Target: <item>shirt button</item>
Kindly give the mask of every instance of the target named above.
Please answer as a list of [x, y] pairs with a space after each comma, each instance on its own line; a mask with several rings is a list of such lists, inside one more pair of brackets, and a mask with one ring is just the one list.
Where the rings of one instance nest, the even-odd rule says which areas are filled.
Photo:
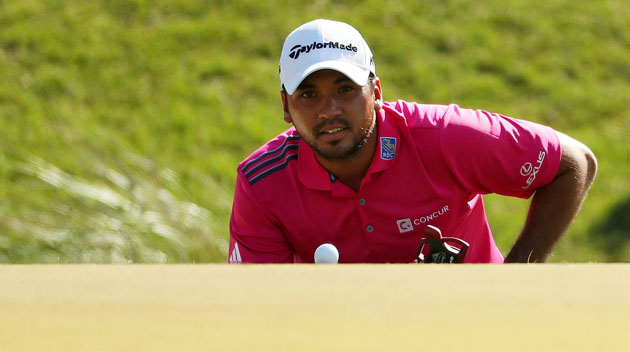
[[369, 224], [366, 228], [367, 232], [369, 232], [370, 233], [374, 231], [374, 226], [370, 225]]
[[362, 207], [364, 205], [366, 204], [366, 200], [364, 198], [360, 198], [359, 203]]

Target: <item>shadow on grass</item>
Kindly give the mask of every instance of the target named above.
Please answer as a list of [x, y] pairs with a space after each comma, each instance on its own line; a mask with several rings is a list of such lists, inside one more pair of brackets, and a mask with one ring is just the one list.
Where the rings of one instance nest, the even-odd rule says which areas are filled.
[[606, 218], [604, 218], [600, 224], [595, 226], [591, 232], [591, 238], [604, 250], [608, 253], [608, 260], [614, 262], [630, 262], [630, 257], [628, 257], [628, 252], [625, 248], [630, 245], [630, 197], [615, 206]]

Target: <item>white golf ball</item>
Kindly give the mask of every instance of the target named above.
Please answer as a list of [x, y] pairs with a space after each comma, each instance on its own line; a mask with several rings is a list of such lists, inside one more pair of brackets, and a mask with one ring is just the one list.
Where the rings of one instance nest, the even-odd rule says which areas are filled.
[[314, 259], [315, 263], [320, 264], [337, 264], [339, 259], [339, 253], [337, 248], [333, 245], [329, 243], [326, 243], [319, 246], [315, 251], [314, 255]]

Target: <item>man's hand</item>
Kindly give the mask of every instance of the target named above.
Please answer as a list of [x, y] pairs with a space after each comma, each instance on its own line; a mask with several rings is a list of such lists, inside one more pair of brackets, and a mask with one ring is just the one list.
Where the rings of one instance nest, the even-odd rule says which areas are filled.
[[559, 240], [570, 226], [579, 211], [597, 172], [597, 160], [590, 149], [578, 141], [564, 134], [557, 132], [562, 147], [562, 157], [559, 169], [553, 181], [549, 184], [538, 189], [533, 197], [523, 231], [507, 256], [504, 262], [544, 262]]

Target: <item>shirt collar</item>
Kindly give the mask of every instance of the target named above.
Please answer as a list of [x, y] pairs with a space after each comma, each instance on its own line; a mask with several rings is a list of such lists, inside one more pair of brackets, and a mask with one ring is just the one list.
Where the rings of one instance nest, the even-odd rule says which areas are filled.
[[322, 190], [331, 190], [331, 182], [329, 172], [318, 162], [312, 149], [302, 138], [301, 138], [298, 149], [298, 176], [301, 182], [308, 188]]

